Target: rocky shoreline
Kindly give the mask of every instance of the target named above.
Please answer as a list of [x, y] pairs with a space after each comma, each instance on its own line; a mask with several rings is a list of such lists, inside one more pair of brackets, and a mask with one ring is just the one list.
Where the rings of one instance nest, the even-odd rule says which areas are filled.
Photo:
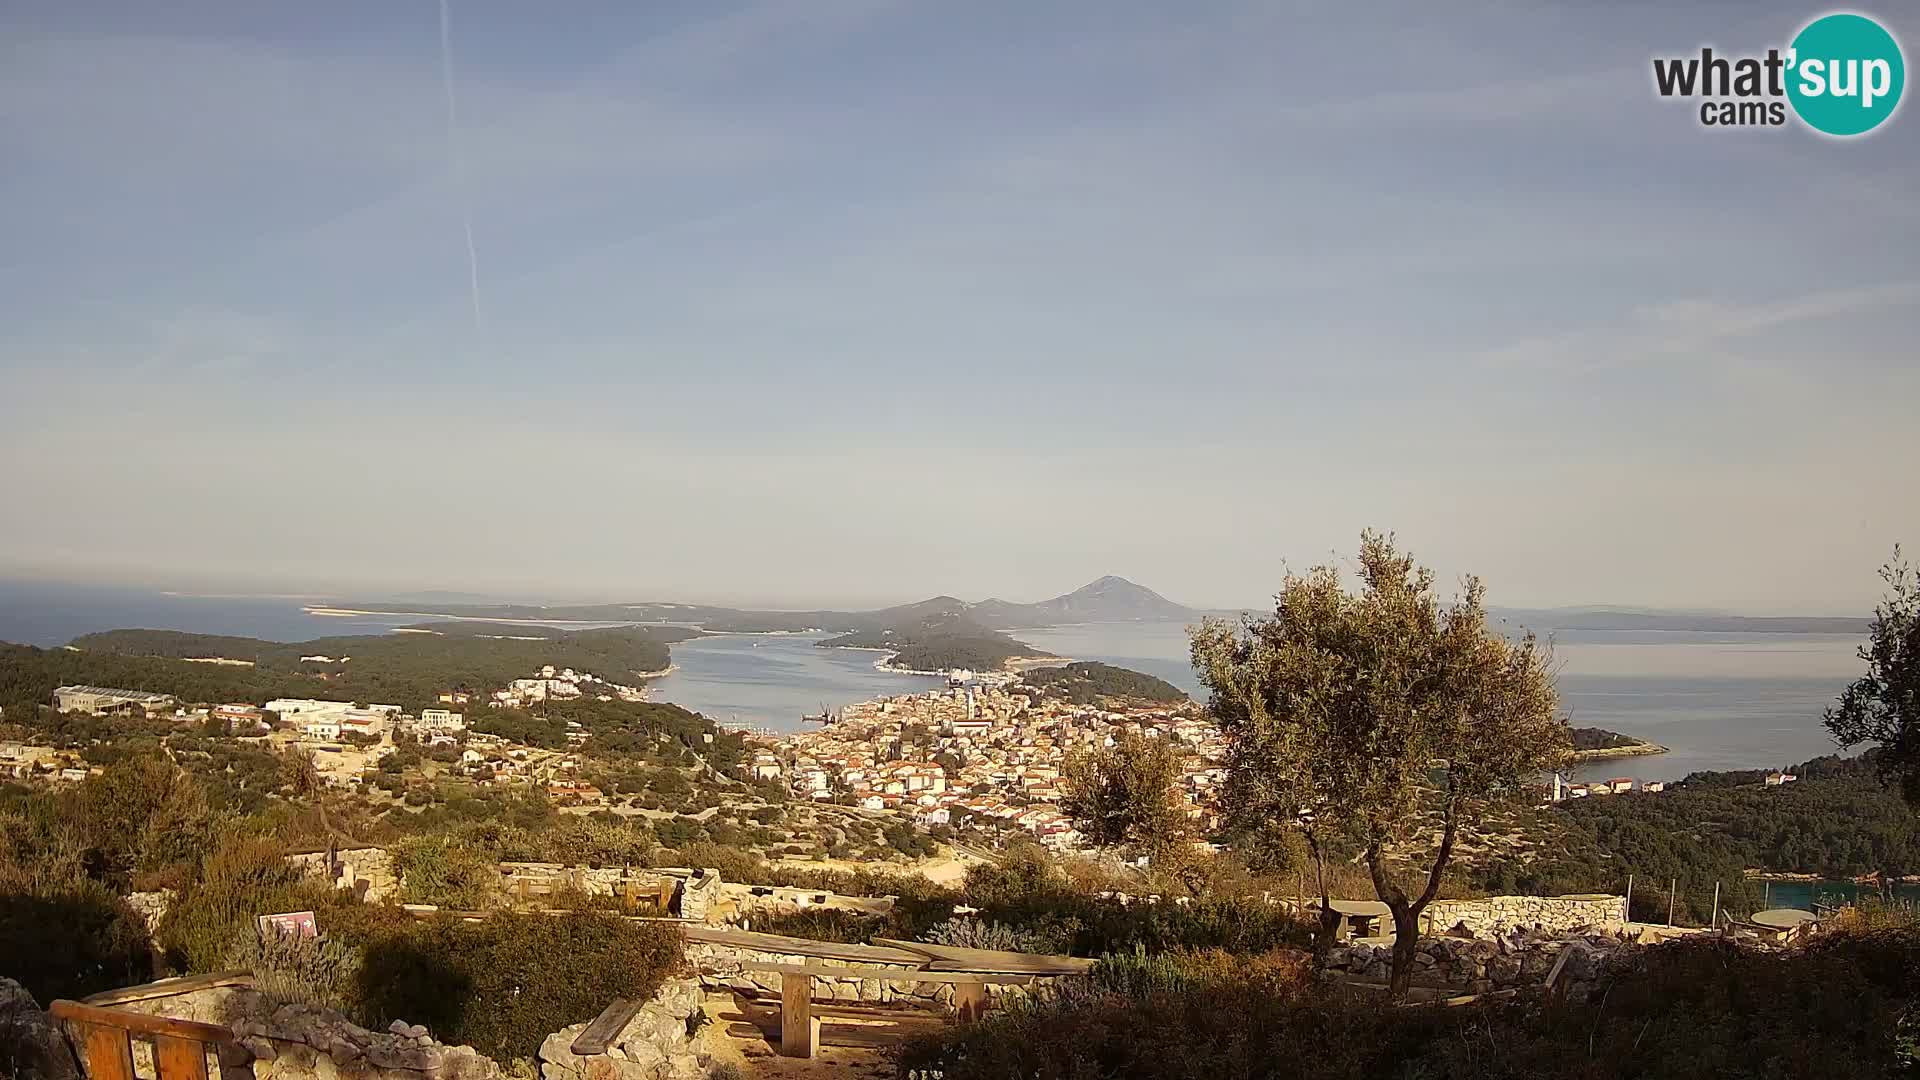
[[1627, 757], [1656, 755], [1670, 752], [1668, 747], [1648, 742], [1639, 742], [1628, 746], [1612, 747], [1588, 750], [1578, 750], [1574, 752], [1574, 760], [1581, 762]]

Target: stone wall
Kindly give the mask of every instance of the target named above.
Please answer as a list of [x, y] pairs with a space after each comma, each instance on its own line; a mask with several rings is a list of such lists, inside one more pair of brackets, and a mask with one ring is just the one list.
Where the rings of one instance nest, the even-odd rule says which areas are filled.
[[1624, 899], [1618, 896], [1590, 894], [1556, 897], [1504, 896], [1470, 900], [1446, 900], [1433, 902], [1422, 916], [1422, 930], [1430, 934], [1444, 934], [1460, 926], [1477, 935], [1503, 934], [1514, 929], [1538, 930], [1556, 933], [1568, 933], [1591, 927], [1620, 924], [1624, 909]]
[[[1541, 987], [1563, 952], [1571, 951], [1554, 985], [1571, 1000], [1582, 1001], [1612, 961], [1631, 945], [1611, 933], [1556, 937], [1526, 930], [1487, 938], [1422, 938], [1417, 945], [1412, 983], [1416, 987], [1477, 994], [1503, 990]], [[1393, 943], [1362, 941], [1330, 949], [1323, 968], [1331, 976], [1385, 983], [1390, 974]]]
[[557, 864], [515, 862], [499, 864], [506, 892], [512, 896], [527, 890], [537, 896], [558, 889], [576, 889], [589, 895], [625, 896], [630, 887], [637, 889], [640, 899], [656, 897], [662, 884], [671, 885], [670, 908], [682, 918], [697, 921], [708, 921], [722, 885], [718, 871], [710, 868], [676, 868], [582, 867]]
[[295, 854], [287, 857], [288, 862], [312, 876], [321, 878], [337, 888], [354, 890], [365, 899], [377, 901], [393, 896], [398, 890], [399, 884], [390, 853], [377, 847], [336, 850], [331, 864], [326, 851]]
[[707, 1043], [707, 1030], [695, 1036], [693, 1019], [700, 1010], [702, 995], [700, 984], [693, 979], [670, 979], [612, 1040], [605, 1054], [583, 1057], [571, 1053], [571, 1045], [589, 1023], [573, 1024], [547, 1037], [538, 1052], [542, 1080], [702, 1080], [711, 1057]]
[[[467, 1046], [448, 1046], [434, 1041], [425, 1028], [396, 1020], [387, 1031], [377, 1032], [360, 1027], [333, 1010], [298, 1004], [278, 1004], [240, 978], [227, 984], [171, 994], [166, 982], [100, 996], [99, 1004], [116, 1009], [228, 1026], [252, 1057], [255, 1080], [496, 1080], [501, 1072], [493, 1061]], [[152, 1077], [150, 1043], [134, 1040], [136, 1073]], [[137, 996], [151, 989], [151, 996]]]
[[[746, 964], [808, 965], [821, 968], [852, 967], [900, 971], [899, 977], [821, 976], [815, 978], [815, 1000], [870, 1004], [900, 1004], [936, 1011], [950, 1010], [954, 995], [953, 984], [919, 980], [916, 976], [923, 964], [788, 953], [721, 943], [688, 941], [684, 953], [706, 988], [756, 994], [780, 994], [782, 976], [776, 973], [744, 970]], [[1070, 976], [1035, 976], [1029, 985], [987, 984], [988, 1000], [1027, 995], [1035, 989]]]
[[712, 922], [720, 891], [723, 885], [718, 869], [702, 868], [689, 871], [681, 883], [678, 899], [678, 913], [682, 919], [704, 922]]
[[242, 1019], [231, 1024], [242, 1046], [253, 1055], [255, 1080], [494, 1080], [501, 1072], [491, 1059], [466, 1046], [448, 1046], [434, 1041], [425, 1027], [396, 1020], [386, 1032], [376, 1032], [357, 1026], [331, 1010], [291, 1003], [277, 1008], [262, 1019]]
[[843, 910], [865, 915], [887, 915], [894, 909], [895, 897], [846, 896], [828, 890], [738, 883], [717, 883], [714, 922], [733, 925], [750, 924], [756, 916], [790, 914], [804, 910]]

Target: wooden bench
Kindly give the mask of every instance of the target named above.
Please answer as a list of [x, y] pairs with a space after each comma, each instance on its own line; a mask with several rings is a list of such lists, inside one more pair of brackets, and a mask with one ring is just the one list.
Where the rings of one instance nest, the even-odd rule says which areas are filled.
[[599, 1016], [585, 1027], [569, 1047], [571, 1053], [577, 1056], [591, 1056], [605, 1054], [614, 1041], [638, 1013], [642, 1006], [643, 1002], [617, 997]]
[[[856, 978], [923, 982], [952, 985], [954, 1014], [961, 1020], [978, 1019], [986, 1011], [988, 985], [1028, 985], [1033, 975], [935, 971], [879, 967], [749, 963], [738, 965], [741, 971], [781, 975], [781, 992], [777, 1034], [783, 1055], [811, 1059], [823, 1043], [822, 1017], [830, 1017], [911, 1023], [900, 1011], [833, 1004], [816, 1005], [813, 999], [816, 978]], [[824, 1041], [826, 1045], [882, 1046], [897, 1039], [897, 1033], [851, 1031], [831, 1028]]]
[[207, 1054], [214, 1052], [222, 1080], [251, 1080], [251, 1055], [237, 1045], [232, 1031], [226, 1027], [95, 1006], [64, 999], [52, 1002], [50, 1015], [72, 1027], [89, 1080], [135, 1080], [132, 1039], [138, 1037], [151, 1041], [157, 1080], [208, 1080]]

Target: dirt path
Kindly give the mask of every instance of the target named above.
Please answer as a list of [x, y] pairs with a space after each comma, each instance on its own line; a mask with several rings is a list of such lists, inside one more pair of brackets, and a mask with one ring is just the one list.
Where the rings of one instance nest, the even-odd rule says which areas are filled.
[[785, 1058], [763, 1038], [737, 1036], [730, 1033], [724, 1014], [737, 1014], [738, 1009], [730, 994], [708, 993], [702, 1008], [712, 1026], [708, 1044], [713, 1054], [713, 1074], [724, 1075], [723, 1067], [731, 1063], [742, 1077], [790, 1080], [891, 1080], [898, 1075], [892, 1054], [884, 1049], [822, 1047], [814, 1059]]

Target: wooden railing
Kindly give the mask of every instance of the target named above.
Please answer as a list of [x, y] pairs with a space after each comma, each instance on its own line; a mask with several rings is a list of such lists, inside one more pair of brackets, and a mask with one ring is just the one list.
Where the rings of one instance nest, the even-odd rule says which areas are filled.
[[208, 1053], [215, 1053], [221, 1080], [251, 1080], [251, 1055], [237, 1045], [232, 1030], [222, 1026], [95, 1006], [69, 1000], [56, 1000], [50, 1007], [50, 1015], [70, 1026], [89, 1080], [136, 1080], [133, 1039], [138, 1038], [152, 1042], [155, 1080], [209, 1080]]

